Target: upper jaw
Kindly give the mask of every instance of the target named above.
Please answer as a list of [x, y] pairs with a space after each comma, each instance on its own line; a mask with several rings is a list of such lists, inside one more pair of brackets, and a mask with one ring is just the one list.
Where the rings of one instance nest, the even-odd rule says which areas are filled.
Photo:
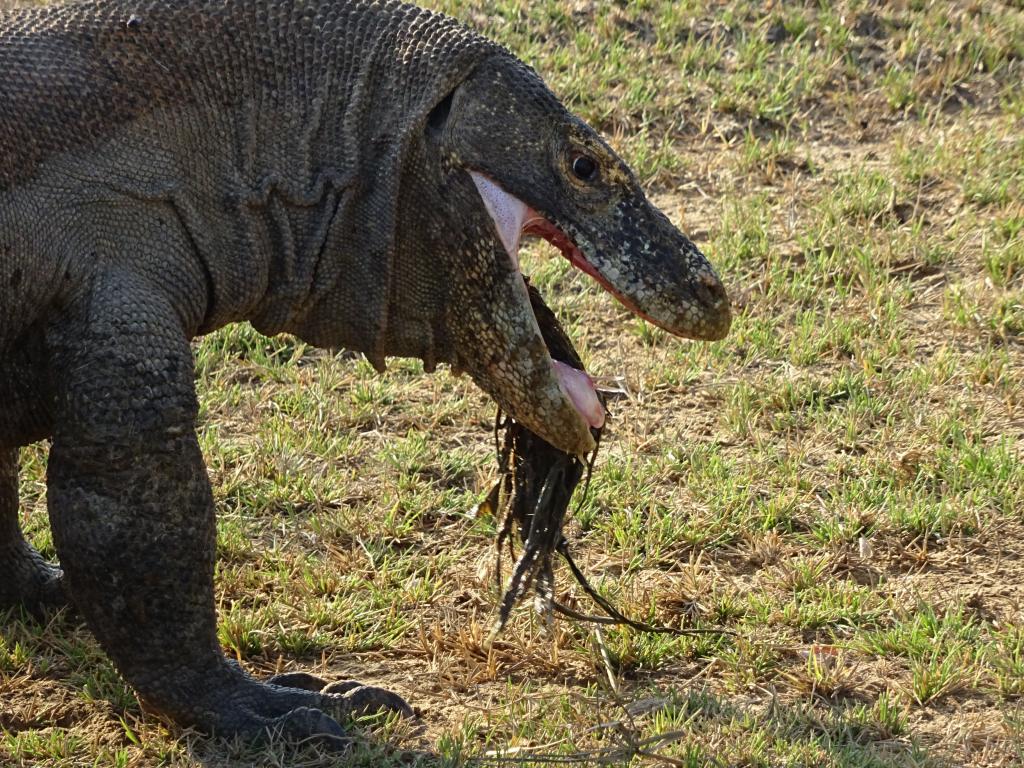
[[515, 269], [519, 268], [518, 251], [522, 235], [536, 235], [555, 245], [573, 265], [593, 278], [634, 314], [675, 335], [698, 340], [719, 340], [726, 335], [731, 324], [730, 304], [724, 287], [703, 254], [658, 211], [646, 203], [642, 206], [624, 204], [615, 212], [620, 221], [634, 230], [639, 222], [650, 225], [650, 230], [663, 233], [665, 245], [652, 248], [643, 240], [645, 260], [620, 258], [624, 255], [615, 252], [616, 262], [604, 264], [612, 249], [602, 257], [601, 250], [589, 246], [588, 251], [596, 251], [588, 258], [571, 235], [520, 200], [504, 190], [493, 180], [479, 172], [470, 172]]

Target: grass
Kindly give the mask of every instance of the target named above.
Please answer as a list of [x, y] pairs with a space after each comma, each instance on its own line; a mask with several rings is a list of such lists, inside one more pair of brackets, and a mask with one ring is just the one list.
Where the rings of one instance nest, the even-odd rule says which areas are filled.
[[[662, 206], [716, 262], [734, 297], [738, 315], [730, 338], [713, 346], [675, 340], [637, 320], [544, 247], [534, 246], [523, 262], [568, 327], [598, 380], [620, 392], [589, 496], [569, 526], [574, 547], [597, 588], [633, 616], [681, 627], [725, 627], [735, 635], [655, 636], [562, 622], [548, 629], [523, 610], [491, 649], [486, 643], [498, 595], [493, 583], [495, 521], [470, 513], [493, 472], [489, 433], [493, 407], [465, 380], [399, 360], [381, 377], [364, 361], [233, 326], [196, 343], [204, 446], [219, 507], [219, 635], [226, 651], [258, 675], [299, 668], [393, 686], [423, 710], [419, 723], [359, 722], [354, 765], [537, 764], [556, 761], [699, 766], [1009, 766], [1024, 763], [1024, 212], [1024, 14], [1018, 3], [774, 3], [647, 0], [631, 3], [442, 0], [430, 3], [499, 39], [536, 67], [576, 111], [608, 135]], [[84, 628], [62, 616], [44, 625], [10, 613], [0, 628], [0, 763], [62, 766], [331, 765], [315, 748], [260, 750], [199, 738], [144, 713]], [[25, 450], [22, 484], [28, 529], [38, 546], [54, 555], [45, 520], [45, 446]], [[563, 599], [587, 607], [562, 572]]]

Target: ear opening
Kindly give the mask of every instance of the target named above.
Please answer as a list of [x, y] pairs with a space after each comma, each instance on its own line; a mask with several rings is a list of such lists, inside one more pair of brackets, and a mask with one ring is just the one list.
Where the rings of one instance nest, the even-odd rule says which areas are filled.
[[454, 90], [433, 108], [428, 116], [427, 123], [427, 131], [433, 135], [437, 135], [441, 133], [446, 125], [451, 111], [454, 95]]

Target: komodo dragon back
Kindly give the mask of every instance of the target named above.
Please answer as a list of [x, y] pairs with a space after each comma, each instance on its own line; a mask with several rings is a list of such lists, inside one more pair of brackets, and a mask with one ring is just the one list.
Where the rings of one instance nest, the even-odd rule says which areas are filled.
[[437, 102], [485, 56], [501, 48], [442, 15], [394, 1], [372, 2], [191, 2], [94, 0], [70, 4], [27, 8], [0, 14], [4, 76], [0, 81], [0, 190], [31, 176], [41, 161], [64, 152], [109, 140], [119, 127], [148, 114], [191, 106], [213, 113], [228, 110], [255, 121], [264, 134], [249, 137], [256, 142], [277, 133], [279, 143], [305, 144], [303, 150], [331, 151], [315, 159], [321, 165], [350, 159], [361, 144], [374, 139], [374, 128], [395, 128], [414, 121]]

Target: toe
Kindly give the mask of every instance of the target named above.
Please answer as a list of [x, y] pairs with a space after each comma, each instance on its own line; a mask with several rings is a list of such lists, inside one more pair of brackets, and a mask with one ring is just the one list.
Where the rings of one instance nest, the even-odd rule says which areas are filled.
[[306, 707], [299, 707], [276, 719], [267, 727], [273, 738], [279, 736], [292, 743], [311, 741], [338, 751], [344, 751], [350, 748], [351, 742], [342, 726], [334, 719], [318, 709]]
[[414, 718], [414, 712], [402, 697], [386, 689], [363, 685], [346, 690], [343, 694], [329, 694], [329, 698], [340, 700], [349, 713], [357, 715], [369, 714], [384, 711], [395, 712], [406, 718]]
[[365, 687], [363, 683], [353, 680], [339, 680], [327, 684], [320, 689], [320, 692], [326, 694], [346, 694], [358, 688]]
[[266, 684], [315, 692], [320, 692], [329, 685], [326, 680], [311, 674], [303, 672], [293, 672], [276, 675], [266, 680]]

